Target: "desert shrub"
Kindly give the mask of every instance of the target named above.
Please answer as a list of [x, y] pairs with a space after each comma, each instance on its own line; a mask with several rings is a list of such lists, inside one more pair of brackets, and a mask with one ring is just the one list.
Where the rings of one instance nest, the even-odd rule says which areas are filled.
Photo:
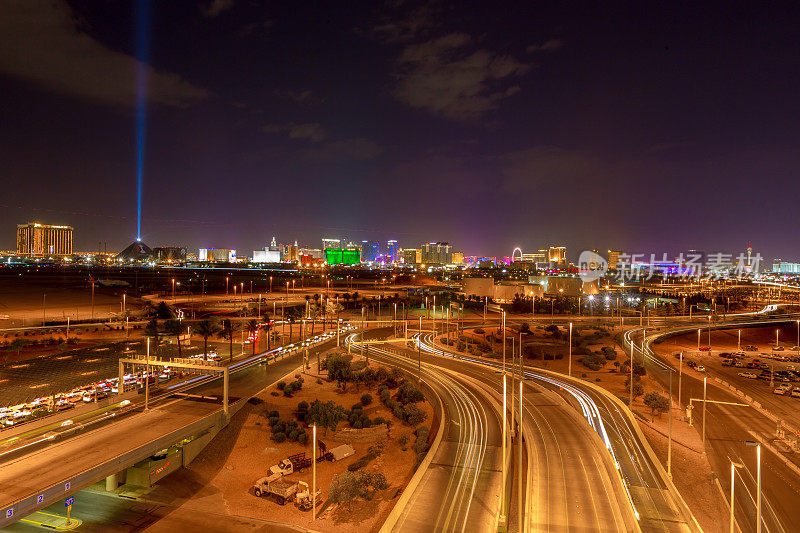
[[415, 426], [424, 422], [427, 418], [427, 413], [418, 407], [414, 404], [409, 404], [404, 408], [405, 421], [410, 425]]
[[398, 439], [398, 443], [401, 447], [402, 452], [407, 450], [407, 446], [409, 439], [407, 435], [403, 435]]
[[416, 436], [416, 440], [413, 446], [414, 451], [418, 454], [422, 454], [428, 450], [428, 446], [429, 430], [426, 426], [419, 426], [414, 432]]
[[280, 443], [284, 442], [287, 438], [286, 434], [282, 432], [278, 432], [273, 434], [272, 438], [275, 442]]
[[363, 395], [362, 395], [360, 400], [362, 405], [366, 406], [372, 403], [373, 399], [371, 395], [369, 394], [365, 394]]
[[284, 390], [286, 386], [287, 385], [285, 381], [279, 381], [276, 385], [277, 389], [280, 390]]
[[403, 381], [400, 385], [399, 389], [396, 395], [396, 399], [402, 404], [415, 403], [424, 401], [425, 397], [421, 390], [411, 383], [407, 381]]
[[271, 393], [270, 391], [271, 396], [280, 396], [280, 393], [276, 391], [272, 391]]
[[301, 379], [301, 374], [297, 373], [294, 375], [295, 379]]
[[376, 417], [373, 421], [373, 425], [378, 425], [385, 424], [386, 422], [386, 420], [382, 417]]
[[297, 441], [299, 434], [300, 434], [300, 430], [296, 428], [295, 428], [290, 431], [288, 435], [288, 439], [291, 441]]
[[298, 436], [297, 440], [301, 445], [305, 445], [309, 442], [310, 438], [308, 433], [304, 431], [302, 431]]
[[582, 378], [586, 378], [587, 376], [587, 374], [586, 373], [582, 373], [581, 376]]
[[258, 405], [263, 404], [263, 400], [261, 398], [255, 397], [251, 397], [247, 402], [253, 405]]
[[367, 466], [370, 460], [366, 457], [361, 457], [347, 467], [348, 471], [353, 472], [357, 471], [366, 466]]
[[269, 424], [271, 427], [275, 425], [279, 421], [279, 417], [275, 416], [276, 417], [271, 417], [267, 420], [269, 420]]
[[465, 343], [463, 341], [459, 340], [456, 345], [457, 352], [458, 351], [464, 351], [466, 347]]
[[443, 337], [439, 339], [440, 343], [446, 345], [447, 343], [447, 339]]
[[354, 423], [352, 425], [353, 428], [356, 429], [362, 429], [362, 427], [363, 427], [360, 419], [355, 419]]

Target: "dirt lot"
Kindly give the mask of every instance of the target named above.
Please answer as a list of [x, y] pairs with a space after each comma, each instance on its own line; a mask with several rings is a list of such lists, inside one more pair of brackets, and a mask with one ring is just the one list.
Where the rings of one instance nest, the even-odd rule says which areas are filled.
[[[265, 403], [258, 406], [247, 404], [187, 469], [180, 470], [163, 481], [146, 498], [179, 506], [185, 509], [220, 509], [230, 515], [267, 519], [296, 524], [320, 531], [373, 531], [378, 529], [396, 501], [400, 491], [412, 476], [416, 453], [410, 447], [414, 441], [413, 428], [393, 416], [378, 399], [377, 386], [370, 391], [349, 384], [346, 394], [322, 377], [322, 384], [317, 384], [317, 371], [315, 362], [304, 378], [303, 388], [291, 398], [271, 395], [277, 389], [273, 386], [258, 395]], [[279, 444], [272, 440], [267, 418], [269, 411], [278, 410], [281, 420], [295, 420], [294, 412], [300, 401], [331, 400], [347, 408], [356, 403], [366, 391], [375, 399], [363, 412], [372, 419], [380, 416], [393, 422], [382, 454], [364, 469], [382, 472], [390, 483], [388, 488], [378, 492], [372, 501], [358, 501], [351, 510], [330, 507], [313, 523], [310, 512], [302, 512], [292, 504], [280, 505], [270, 498], [257, 498], [252, 491], [253, 482], [266, 474], [269, 467], [289, 455], [303, 451], [309, 456], [313, 454], [311, 443], [305, 446], [287, 441]], [[334, 475], [346, 471], [347, 467], [365, 454], [371, 442], [352, 442], [356, 455], [335, 463], [324, 461], [317, 464], [317, 489], [323, 489], [323, 497]], [[337, 439], [343, 428], [349, 427], [348, 421], [338, 423], [337, 431], [319, 432], [317, 436], [331, 448], [345, 442]], [[287, 481], [307, 481], [311, 486], [311, 471], [286, 476]], [[428, 402], [417, 404], [426, 411], [428, 417], [424, 424], [430, 428], [434, 412]], [[397, 442], [403, 434], [409, 437], [408, 449], [404, 452]], [[372, 362], [370, 366], [377, 370], [379, 366]]]

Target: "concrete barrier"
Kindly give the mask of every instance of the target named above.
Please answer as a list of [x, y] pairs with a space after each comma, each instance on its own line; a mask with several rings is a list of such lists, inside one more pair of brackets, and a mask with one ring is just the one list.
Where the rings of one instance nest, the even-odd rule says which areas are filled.
[[429, 387], [423, 381], [423, 387], [436, 398], [438, 406], [439, 426], [436, 436], [426, 455], [417, 468], [411, 479], [404, 489], [400, 497], [384, 522], [380, 530], [381, 533], [388, 533], [393, 529], [409, 501], [414, 491], [418, 486], [430, 465], [441, 443], [444, 431], [443, 404], [440, 397]]

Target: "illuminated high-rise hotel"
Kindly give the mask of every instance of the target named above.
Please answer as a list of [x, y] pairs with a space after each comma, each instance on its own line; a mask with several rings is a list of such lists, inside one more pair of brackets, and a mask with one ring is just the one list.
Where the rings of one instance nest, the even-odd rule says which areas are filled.
[[71, 255], [73, 251], [73, 226], [61, 226], [45, 225], [37, 223], [29, 223], [17, 226], [17, 253], [22, 256], [34, 257], [38, 256], [61, 255]]

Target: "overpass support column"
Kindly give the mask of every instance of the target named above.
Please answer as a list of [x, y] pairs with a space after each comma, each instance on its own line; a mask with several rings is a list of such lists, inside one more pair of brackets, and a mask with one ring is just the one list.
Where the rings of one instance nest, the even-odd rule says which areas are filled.
[[119, 361], [118, 387], [118, 395], [120, 395], [124, 393], [124, 363], [121, 361]]
[[229, 372], [227, 366], [224, 370], [223, 383], [223, 405], [224, 413], [227, 418], [228, 415], [228, 409], [229, 387]]
[[112, 492], [118, 488], [118, 483], [117, 474], [113, 474], [105, 478], [105, 488], [107, 492]]

